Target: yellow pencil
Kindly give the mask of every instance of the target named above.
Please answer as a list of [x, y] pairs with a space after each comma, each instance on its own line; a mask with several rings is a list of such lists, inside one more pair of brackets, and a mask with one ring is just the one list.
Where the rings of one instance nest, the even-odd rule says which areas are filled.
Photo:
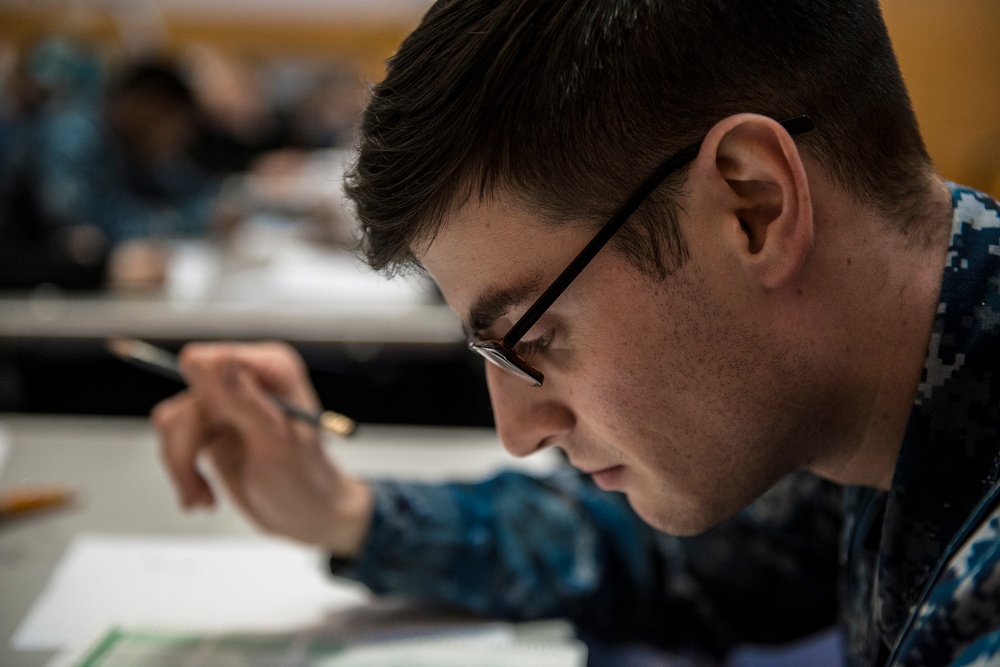
[[44, 484], [42, 485], [26, 485], [14, 487], [0, 493], [0, 519], [8, 519], [43, 510], [67, 506], [75, 500], [75, 491], [69, 487], [55, 484]]
[[[168, 351], [158, 348], [143, 341], [132, 339], [117, 338], [108, 341], [108, 350], [123, 360], [183, 384], [185, 381], [178, 370], [176, 357]], [[286, 402], [274, 396], [269, 398], [288, 416], [310, 424], [316, 427], [342, 437], [349, 437], [355, 433], [357, 426], [354, 420], [342, 414], [327, 410], [317, 413], [312, 412]]]

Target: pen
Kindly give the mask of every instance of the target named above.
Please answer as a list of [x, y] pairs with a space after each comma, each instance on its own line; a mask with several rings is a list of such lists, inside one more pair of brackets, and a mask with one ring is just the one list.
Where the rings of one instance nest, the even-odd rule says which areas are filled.
[[[132, 364], [184, 384], [185, 380], [178, 370], [177, 359], [175, 355], [167, 351], [140, 340], [121, 338], [108, 340], [108, 348], [114, 355]], [[288, 403], [277, 397], [269, 395], [270, 399], [288, 416], [310, 424], [316, 427], [330, 432], [341, 437], [348, 437], [356, 431], [356, 423], [347, 416], [328, 410], [316, 413]]]
[[64, 486], [51, 484], [53, 485], [29, 485], [14, 487], [0, 494], [0, 520], [10, 519], [40, 510], [67, 506], [73, 501], [75, 494], [71, 488]]

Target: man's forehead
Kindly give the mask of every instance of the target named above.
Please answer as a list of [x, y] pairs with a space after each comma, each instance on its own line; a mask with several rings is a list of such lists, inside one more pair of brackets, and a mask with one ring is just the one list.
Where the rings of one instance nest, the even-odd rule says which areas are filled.
[[558, 273], [586, 241], [590, 231], [572, 225], [558, 226], [515, 206], [498, 203], [470, 203], [448, 217], [435, 234], [418, 252], [420, 261], [437, 283], [451, 307], [473, 331], [486, 328], [495, 320], [524, 302], [535, 297]]
[[420, 259], [424, 267], [438, 285], [449, 305], [460, 318], [467, 333], [474, 333], [488, 328], [498, 319], [528, 300], [542, 288], [543, 278], [537, 265], [525, 261], [517, 262], [518, 258], [526, 260], [521, 254], [511, 258], [500, 252], [486, 253], [480, 257], [472, 248], [456, 246], [453, 251], [446, 243], [442, 245], [432, 244]]

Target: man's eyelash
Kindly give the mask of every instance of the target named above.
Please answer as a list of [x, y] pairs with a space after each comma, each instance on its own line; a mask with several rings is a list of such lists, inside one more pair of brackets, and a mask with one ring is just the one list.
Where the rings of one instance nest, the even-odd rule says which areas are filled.
[[521, 341], [516, 344], [515, 348], [518, 354], [523, 357], [529, 357], [540, 353], [546, 350], [551, 343], [553, 338], [553, 332], [550, 331], [539, 337], [528, 341]]

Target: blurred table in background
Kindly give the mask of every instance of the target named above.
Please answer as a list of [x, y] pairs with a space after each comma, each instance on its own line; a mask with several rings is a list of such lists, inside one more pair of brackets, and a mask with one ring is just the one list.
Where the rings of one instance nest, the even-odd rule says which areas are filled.
[[429, 280], [402, 277], [391, 280], [378, 276], [347, 251], [325, 249], [296, 239], [292, 230], [258, 221], [240, 244], [242, 249], [216, 247], [208, 243], [191, 242], [174, 244], [168, 280], [163, 290], [143, 293], [65, 293], [49, 286], [23, 293], [0, 293], [0, 341], [7, 343], [53, 340], [99, 340], [121, 336], [180, 341], [199, 339], [250, 339], [271, 338], [303, 343], [432, 346], [454, 347], [464, 340], [457, 319], [441, 301]]
[[[160, 290], [137, 292], [66, 293], [45, 285], [30, 292], [0, 293], [0, 410], [58, 413], [145, 414], [156, 401], [178, 390], [178, 385], [130, 367], [110, 357], [104, 346], [110, 337], [132, 337], [148, 340], [174, 350], [191, 340], [283, 340], [295, 345], [306, 359], [324, 404], [363, 421], [488, 426], [492, 424], [480, 361], [466, 352], [460, 323], [441, 298], [429, 277], [414, 275], [388, 279], [372, 271], [328, 233], [323, 242], [315, 242], [316, 228], [272, 208], [261, 207], [224, 243], [192, 241], [170, 242], [167, 280]], [[326, 187], [339, 191], [339, 174], [323, 171]], [[308, 194], [299, 189], [292, 199], [308, 202]]]

